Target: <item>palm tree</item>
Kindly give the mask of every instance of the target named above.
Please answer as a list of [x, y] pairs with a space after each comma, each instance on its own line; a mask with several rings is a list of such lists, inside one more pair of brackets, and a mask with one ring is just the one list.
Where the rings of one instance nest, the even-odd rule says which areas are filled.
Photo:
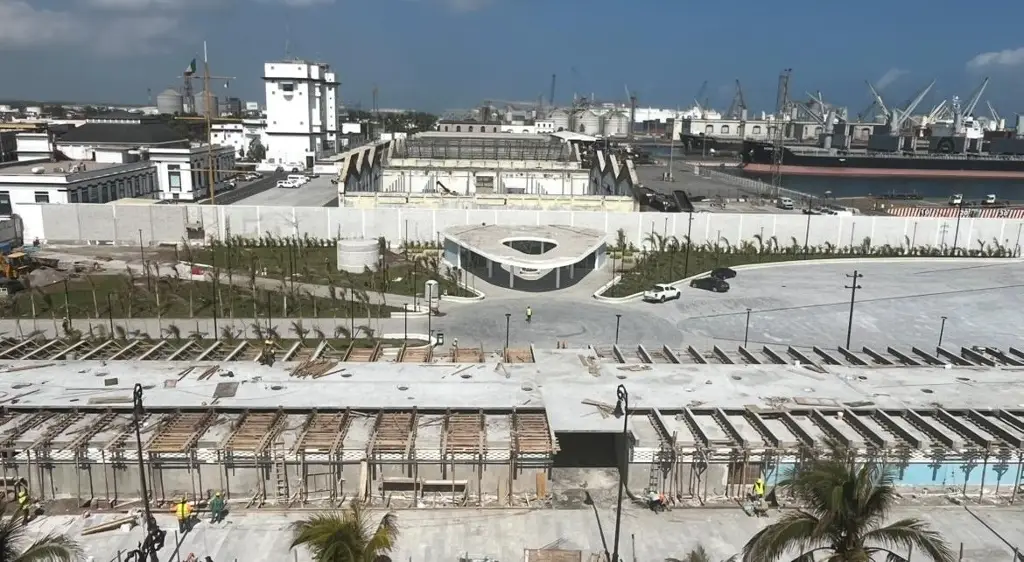
[[360, 503], [356, 502], [347, 511], [320, 513], [292, 524], [294, 535], [291, 547], [306, 546], [316, 562], [371, 562], [393, 550], [398, 534], [396, 516], [392, 513], [385, 514], [375, 526]]
[[891, 466], [868, 462], [860, 464], [853, 461], [853, 455], [838, 442], [828, 442], [828, 453], [804, 465], [797, 473], [791, 472], [775, 487], [793, 494], [801, 508], [785, 515], [753, 536], [743, 548], [742, 562], [773, 562], [788, 552], [797, 552], [800, 556], [794, 560], [811, 560], [817, 551], [829, 552], [828, 560], [838, 562], [867, 562], [880, 555], [890, 562], [903, 562], [905, 558], [891, 550], [913, 548], [934, 562], [953, 562], [957, 558], [941, 535], [919, 519], [908, 518], [883, 526], [898, 496], [894, 486], [894, 473]]
[[671, 558], [666, 558], [665, 562], [711, 562], [711, 558], [703, 546], [699, 545], [689, 552], [688, 552], [686, 556], [681, 559]]
[[15, 562], [71, 562], [82, 558], [82, 550], [75, 541], [63, 535], [54, 533], [46, 535], [25, 546], [29, 539], [26, 526], [22, 525], [19, 519], [14, 517], [10, 517], [0, 521], [0, 560]]

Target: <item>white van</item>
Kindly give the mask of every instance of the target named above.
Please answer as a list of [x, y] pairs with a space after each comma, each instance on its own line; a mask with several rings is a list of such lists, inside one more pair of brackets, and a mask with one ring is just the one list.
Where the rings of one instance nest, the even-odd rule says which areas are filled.
[[291, 174], [286, 177], [287, 180], [294, 182], [298, 186], [303, 185], [309, 181], [308, 177], [302, 174]]
[[788, 210], [794, 210], [794, 204], [792, 199], [787, 197], [780, 197], [777, 201], [777, 207], [781, 209]]

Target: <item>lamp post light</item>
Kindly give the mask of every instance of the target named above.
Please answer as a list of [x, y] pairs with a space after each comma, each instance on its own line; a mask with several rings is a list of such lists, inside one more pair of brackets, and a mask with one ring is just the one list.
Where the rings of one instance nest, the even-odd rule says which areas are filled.
[[847, 274], [847, 278], [851, 278], [851, 285], [844, 287], [851, 290], [850, 311], [849, 310], [848, 329], [846, 339], [846, 348], [849, 349], [851, 340], [852, 328], [852, 321], [853, 317], [856, 291], [857, 289], [862, 288], [858, 283], [858, 279], [863, 278], [863, 275], [858, 273], [855, 269], [852, 275]]
[[620, 323], [622, 314], [617, 312], [616, 317], [615, 340], [615, 344], [618, 345], [619, 341], [619, 335]]
[[964, 199], [961, 195], [960, 201], [958, 206], [956, 226], [955, 227], [955, 232], [952, 250], [952, 256], [956, 257], [957, 253], [958, 240], [960, 225], [960, 221], [963, 214]]
[[623, 497], [623, 491], [627, 483], [629, 456], [628, 431], [628, 393], [621, 383], [616, 389], [617, 399], [614, 414], [617, 418], [621, 417], [623, 421], [622, 438], [622, 455], [620, 459], [619, 481], [616, 511], [616, 518], [611, 562], [619, 562], [619, 546]]
[[744, 337], [744, 347], [747, 347], [751, 314], [751, 308], [746, 308], [746, 323]]
[[137, 558], [140, 562], [157, 561], [156, 552], [163, 547], [166, 534], [159, 526], [152, 515], [146, 478], [141, 439], [141, 425], [144, 414], [143, 399], [143, 386], [137, 383], [134, 387], [133, 398], [133, 423], [137, 448], [137, 459], [142, 500], [144, 511], [146, 535], [138, 550]]
[[684, 278], [688, 277], [688, 269], [689, 265], [690, 249], [692, 245], [692, 239], [691, 239], [693, 216], [692, 209], [688, 215], [687, 241], [684, 268]]
[[938, 337], [937, 348], [941, 348], [944, 332], [945, 324], [947, 320], [947, 316], [942, 316], [941, 319], [940, 331]]

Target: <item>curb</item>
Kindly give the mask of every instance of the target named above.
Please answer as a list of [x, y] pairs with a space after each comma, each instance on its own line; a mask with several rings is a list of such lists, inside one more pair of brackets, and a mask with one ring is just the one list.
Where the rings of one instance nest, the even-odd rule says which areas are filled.
[[458, 286], [463, 289], [476, 294], [472, 297], [463, 297], [447, 295], [443, 296], [443, 300], [456, 303], [469, 303], [478, 302], [484, 300], [486, 297], [485, 293], [460, 282]]
[[[754, 270], [777, 267], [786, 267], [815, 264], [856, 263], [877, 263], [942, 262], [961, 261], [973, 263], [1003, 263], [1024, 262], [1024, 258], [952, 257], [879, 257], [875, 258], [837, 258], [796, 260], [781, 262], [746, 264], [730, 267], [738, 271]], [[601, 302], [612, 304], [620, 304], [634, 301], [642, 298], [643, 291], [622, 297], [605, 297], [601, 295], [622, 277], [619, 276], [593, 293], [593, 298]], [[672, 282], [668, 284], [676, 288], [693, 280], [710, 274], [710, 270]]]

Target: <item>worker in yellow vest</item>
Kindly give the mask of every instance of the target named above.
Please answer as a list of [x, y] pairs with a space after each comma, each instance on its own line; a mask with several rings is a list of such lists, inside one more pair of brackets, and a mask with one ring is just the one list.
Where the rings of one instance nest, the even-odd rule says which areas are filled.
[[184, 533], [188, 530], [192, 514], [192, 507], [185, 497], [182, 497], [181, 502], [175, 505], [175, 513], [178, 521], [180, 533]]
[[19, 483], [17, 487], [16, 496], [19, 512], [21, 515], [23, 524], [27, 524], [30, 518], [30, 499], [27, 488], [24, 484]]
[[762, 477], [758, 477], [753, 485], [753, 494], [755, 499], [759, 501], [764, 499], [765, 495], [765, 482]]

